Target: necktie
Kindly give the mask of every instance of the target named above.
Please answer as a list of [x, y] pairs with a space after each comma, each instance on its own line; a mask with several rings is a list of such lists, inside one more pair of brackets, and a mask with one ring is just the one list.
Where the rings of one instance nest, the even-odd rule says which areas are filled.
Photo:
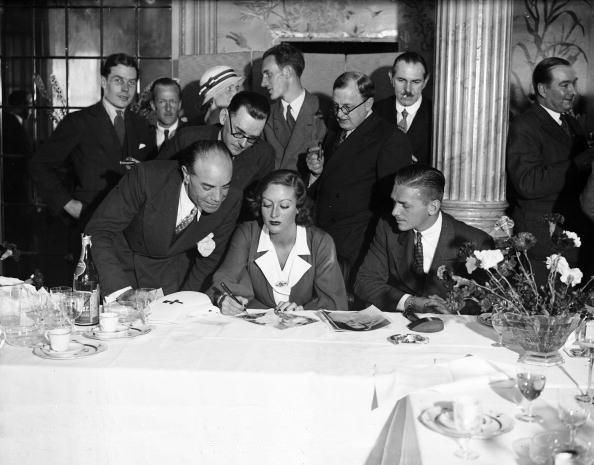
[[408, 129], [408, 125], [407, 120], [408, 112], [404, 108], [401, 113], [402, 117], [400, 121], [397, 125], [400, 130], [406, 133]]
[[292, 110], [291, 105], [287, 105], [286, 117], [286, 121], [290, 132], [292, 133], [294, 127], [296, 123], [296, 122], [292, 114]]
[[165, 129], [164, 132], [164, 141], [167, 141], [168, 139], [169, 134], [169, 130], [167, 129]]
[[571, 137], [572, 137], [572, 132], [570, 126], [568, 122], [568, 115], [566, 114], [561, 114], [560, 118], [561, 120], [562, 125], [561, 123], [562, 128], [567, 135]]
[[421, 233], [417, 231], [415, 234], [414, 257], [414, 269], [417, 274], [424, 274], [423, 259], [423, 249], [422, 242], [421, 237], [422, 239]]
[[188, 215], [184, 218], [182, 220], [176, 227], [175, 230], [175, 234], [179, 234], [193, 221], [197, 214], [197, 209], [195, 206]]
[[347, 137], [347, 131], [343, 130], [340, 133], [339, 137], [337, 141], [337, 145], [339, 145], [343, 143]]
[[123, 116], [123, 111], [121, 110], [116, 110], [116, 115], [114, 119], [114, 124], [115, 130], [121, 146], [125, 145], [124, 144], [125, 134], [125, 124]]

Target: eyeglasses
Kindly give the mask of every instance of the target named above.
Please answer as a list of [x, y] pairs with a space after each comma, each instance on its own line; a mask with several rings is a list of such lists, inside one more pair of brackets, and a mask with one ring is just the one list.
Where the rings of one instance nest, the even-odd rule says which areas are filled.
[[249, 136], [242, 132], [237, 131], [237, 132], [234, 131], [230, 115], [228, 118], [230, 128], [230, 132], [233, 137], [237, 139], [244, 139], [250, 144], [254, 144], [260, 140], [260, 136]]
[[367, 98], [357, 105], [351, 108], [347, 105], [344, 105], [340, 106], [335, 103], [333, 103], [332, 107], [334, 111], [337, 115], [339, 111], [343, 113], [346, 117], [348, 115], [369, 100], [369, 98]]

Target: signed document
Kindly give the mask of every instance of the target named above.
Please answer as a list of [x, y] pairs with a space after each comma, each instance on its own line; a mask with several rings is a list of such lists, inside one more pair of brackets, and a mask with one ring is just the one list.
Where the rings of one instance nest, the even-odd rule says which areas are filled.
[[320, 310], [318, 313], [325, 322], [335, 331], [367, 331], [381, 328], [390, 324], [390, 322], [377, 307], [372, 306], [360, 311], [336, 311]]

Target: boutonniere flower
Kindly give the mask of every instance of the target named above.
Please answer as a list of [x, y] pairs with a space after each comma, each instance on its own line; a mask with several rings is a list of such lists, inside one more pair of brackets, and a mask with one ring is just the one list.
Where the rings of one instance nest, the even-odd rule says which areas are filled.
[[214, 234], [210, 232], [207, 236], [197, 243], [197, 249], [200, 255], [204, 257], [208, 257], [215, 249], [216, 245], [215, 241], [213, 240]]

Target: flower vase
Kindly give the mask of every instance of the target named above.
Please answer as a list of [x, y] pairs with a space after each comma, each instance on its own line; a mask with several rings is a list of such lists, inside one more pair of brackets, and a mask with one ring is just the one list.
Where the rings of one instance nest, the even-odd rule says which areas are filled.
[[580, 316], [575, 314], [554, 316], [538, 315], [529, 315], [513, 312], [505, 312], [504, 317], [504, 339], [510, 343], [519, 345], [524, 351], [517, 361], [542, 366], [551, 366], [563, 364], [564, 360], [559, 351], [565, 343], [568, 337], [577, 327], [580, 321]]

